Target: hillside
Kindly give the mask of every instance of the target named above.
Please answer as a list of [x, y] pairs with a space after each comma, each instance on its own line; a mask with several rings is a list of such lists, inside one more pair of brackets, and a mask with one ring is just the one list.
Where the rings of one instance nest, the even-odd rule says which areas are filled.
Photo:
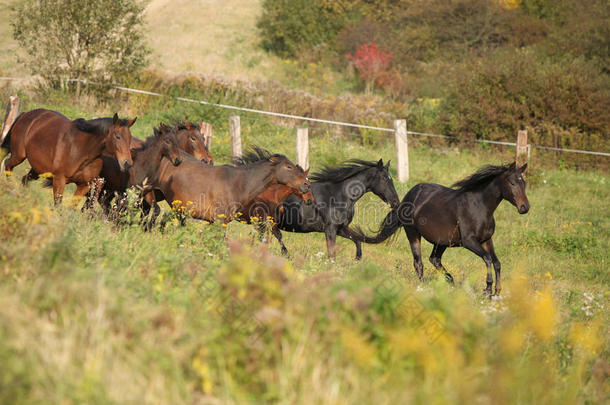
[[[153, 52], [151, 56], [151, 68], [160, 70], [169, 74], [182, 74], [186, 72], [194, 72], [252, 80], [269, 79], [281, 64], [280, 59], [264, 52], [258, 45], [258, 39], [255, 25], [257, 17], [260, 13], [260, 0], [182, 0], [178, 1], [166, 0], [151, 0], [147, 6], [145, 16], [147, 24], [146, 35], [147, 41]], [[9, 75], [22, 76], [30, 73], [16, 61], [17, 44], [12, 38], [10, 7], [19, 0], [0, 0], [0, 75]]]

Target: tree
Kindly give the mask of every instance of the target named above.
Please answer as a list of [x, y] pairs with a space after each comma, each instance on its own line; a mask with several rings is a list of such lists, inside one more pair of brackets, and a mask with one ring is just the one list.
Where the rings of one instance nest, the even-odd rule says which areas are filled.
[[24, 61], [33, 73], [41, 76], [52, 85], [57, 85], [70, 78], [85, 79], [102, 82], [121, 81], [147, 64], [148, 49], [143, 43], [142, 33], [143, 17], [143, 4], [137, 0], [25, 0], [15, 7], [15, 17], [12, 23], [13, 35], [27, 55]]

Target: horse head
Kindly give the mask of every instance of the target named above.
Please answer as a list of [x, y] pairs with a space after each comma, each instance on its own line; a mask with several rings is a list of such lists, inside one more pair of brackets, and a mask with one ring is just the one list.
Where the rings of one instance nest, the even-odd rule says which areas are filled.
[[501, 185], [500, 185], [502, 196], [505, 199], [515, 206], [518, 210], [519, 214], [524, 214], [528, 212], [530, 208], [530, 204], [525, 189], [526, 189], [526, 185], [523, 174], [527, 168], [527, 163], [517, 168], [516, 163], [512, 163], [508, 168], [502, 179]]
[[132, 136], [129, 128], [134, 124], [137, 118], [131, 120], [119, 119], [118, 115], [115, 113], [112, 119], [112, 124], [106, 136], [106, 147], [110, 153], [114, 155], [118, 162], [121, 170], [125, 172], [133, 165], [133, 162], [131, 154], [131, 142]]
[[389, 160], [385, 166], [380, 158], [375, 168], [374, 177], [371, 182], [371, 191], [389, 205], [393, 208], [399, 205], [400, 200], [395, 188], [392, 178], [389, 171], [390, 163]]

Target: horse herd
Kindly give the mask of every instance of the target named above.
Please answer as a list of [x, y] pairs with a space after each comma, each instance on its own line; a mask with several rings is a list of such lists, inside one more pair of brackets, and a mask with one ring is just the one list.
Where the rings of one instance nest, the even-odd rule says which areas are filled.
[[[495, 294], [501, 293], [500, 263], [495, 253], [492, 238], [495, 227], [493, 213], [502, 200], [508, 200], [522, 215], [529, 210], [523, 175], [527, 165], [519, 167], [514, 163], [485, 167], [449, 188], [430, 183], [417, 184], [400, 200], [389, 172], [389, 162], [351, 159], [336, 167], [326, 167], [310, 176], [285, 156], [254, 147], [231, 165], [215, 165], [198, 126], [188, 121], [172, 126], [161, 124], [150, 137], [143, 141], [131, 136], [130, 128], [136, 120], [121, 119], [115, 114], [112, 118], [82, 119], [71, 120], [56, 111], [37, 109], [21, 114], [14, 122], [2, 144], [10, 153], [2, 162], [0, 170], [8, 173], [27, 158], [32, 169], [21, 180], [25, 184], [44, 173], [50, 174], [55, 204], [60, 204], [66, 183], [76, 183], [75, 196], [88, 196], [83, 209], [91, 207], [96, 200], [108, 214], [113, 198], [135, 185], [141, 192], [144, 229], [151, 230], [160, 211], [159, 204], [163, 200], [189, 213], [193, 218], [211, 221], [222, 219], [225, 223], [235, 219], [260, 225], [271, 217], [272, 232], [281, 244], [282, 253], [287, 253], [280, 230], [301, 233], [318, 232], [325, 233], [329, 258], [335, 259], [337, 235], [352, 240], [356, 246], [356, 259], [362, 258], [361, 243], [381, 243], [403, 226], [410, 244], [418, 277], [422, 280], [421, 236], [434, 245], [430, 260], [434, 267], [443, 271], [448, 281], [453, 282], [453, 276], [442, 266], [441, 257], [448, 247], [462, 246], [481, 257], [487, 266], [486, 293], [492, 295], [492, 265], [496, 276]], [[376, 234], [368, 237], [360, 228], [350, 228], [356, 202], [370, 191], [392, 207]]]

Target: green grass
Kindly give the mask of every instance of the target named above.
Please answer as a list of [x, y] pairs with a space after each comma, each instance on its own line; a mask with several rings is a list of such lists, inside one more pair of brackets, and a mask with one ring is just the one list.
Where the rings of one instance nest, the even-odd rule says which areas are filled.
[[[532, 208], [524, 217], [505, 201], [496, 212], [495, 246], [503, 267], [503, 300], [490, 302], [483, 299], [485, 268], [483, 261], [464, 249], [449, 249], [443, 259], [457, 282], [453, 289], [425, 262], [425, 282], [416, 279], [404, 233], [389, 245], [365, 245], [362, 263], [354, 261], [354, 244], [340, 239], [336, 262], [327, 261], [323, 234], [283, 234], [291, 258], [280, 258], [276, 241], [267, 245], [254, 240], [251, 227], [237, 223], [206, 225], [191, 219], [184, 228], [171, 221], [167, 231], [145, 233], [136, 225], [117, 226], [98, 213], [84, 214], [71, 206], [68, 197], [63, 206], [53, 209], [51, 190], [42, 188], [40, 180], [22, 188], [18, 179], [28, 171], [27, 162], [18, 167], [12, 176], [0, 180], [0, 403], [245, 403], [465, 403], [600, 403], [608, 399], [608, 311], [610, 287], [607, 270], [610, 233], [610, 178], [606, 172], [559, 169], [532, 156], [528, 193]], [[407, 184], [395, 183], [400, 197], [415, 183], [426, 181], [450, 185], [485, 164], [510, 161], [512, 150], [434, 148], [412, 142], [410, 151], [411, 177]], [[160, 119], [206, 119], [216, 124], [212, 150], [218, 164], [229, 162], [230, 146], [225, 113], [157, 100], [143, 108], [135, 98], [122, 101], [121, 115], [140, 116], [132, 132], [143, 138]], [[365, 143], [318, 132], [310, 140], [311, 170], [349, 158], [394, 160], [393, 139], [382, 135]], [[294, 132], [257, 117], [242, 115], [243, 146], [257, 144], [294, 158]], [[115, 107], [55, 94], [42, 98], [24, 95], [23, 111], [40, 106], [56, 109], [71, 117], [109, 115]], [[358, 203], [354, 223], [366, 229], [377, 227], [389, 208], [369, 194]], [[431, 246], [424, 242], [423, 255], [429, 255]], [[429, 333], [430, 324], [443, 334]]]

